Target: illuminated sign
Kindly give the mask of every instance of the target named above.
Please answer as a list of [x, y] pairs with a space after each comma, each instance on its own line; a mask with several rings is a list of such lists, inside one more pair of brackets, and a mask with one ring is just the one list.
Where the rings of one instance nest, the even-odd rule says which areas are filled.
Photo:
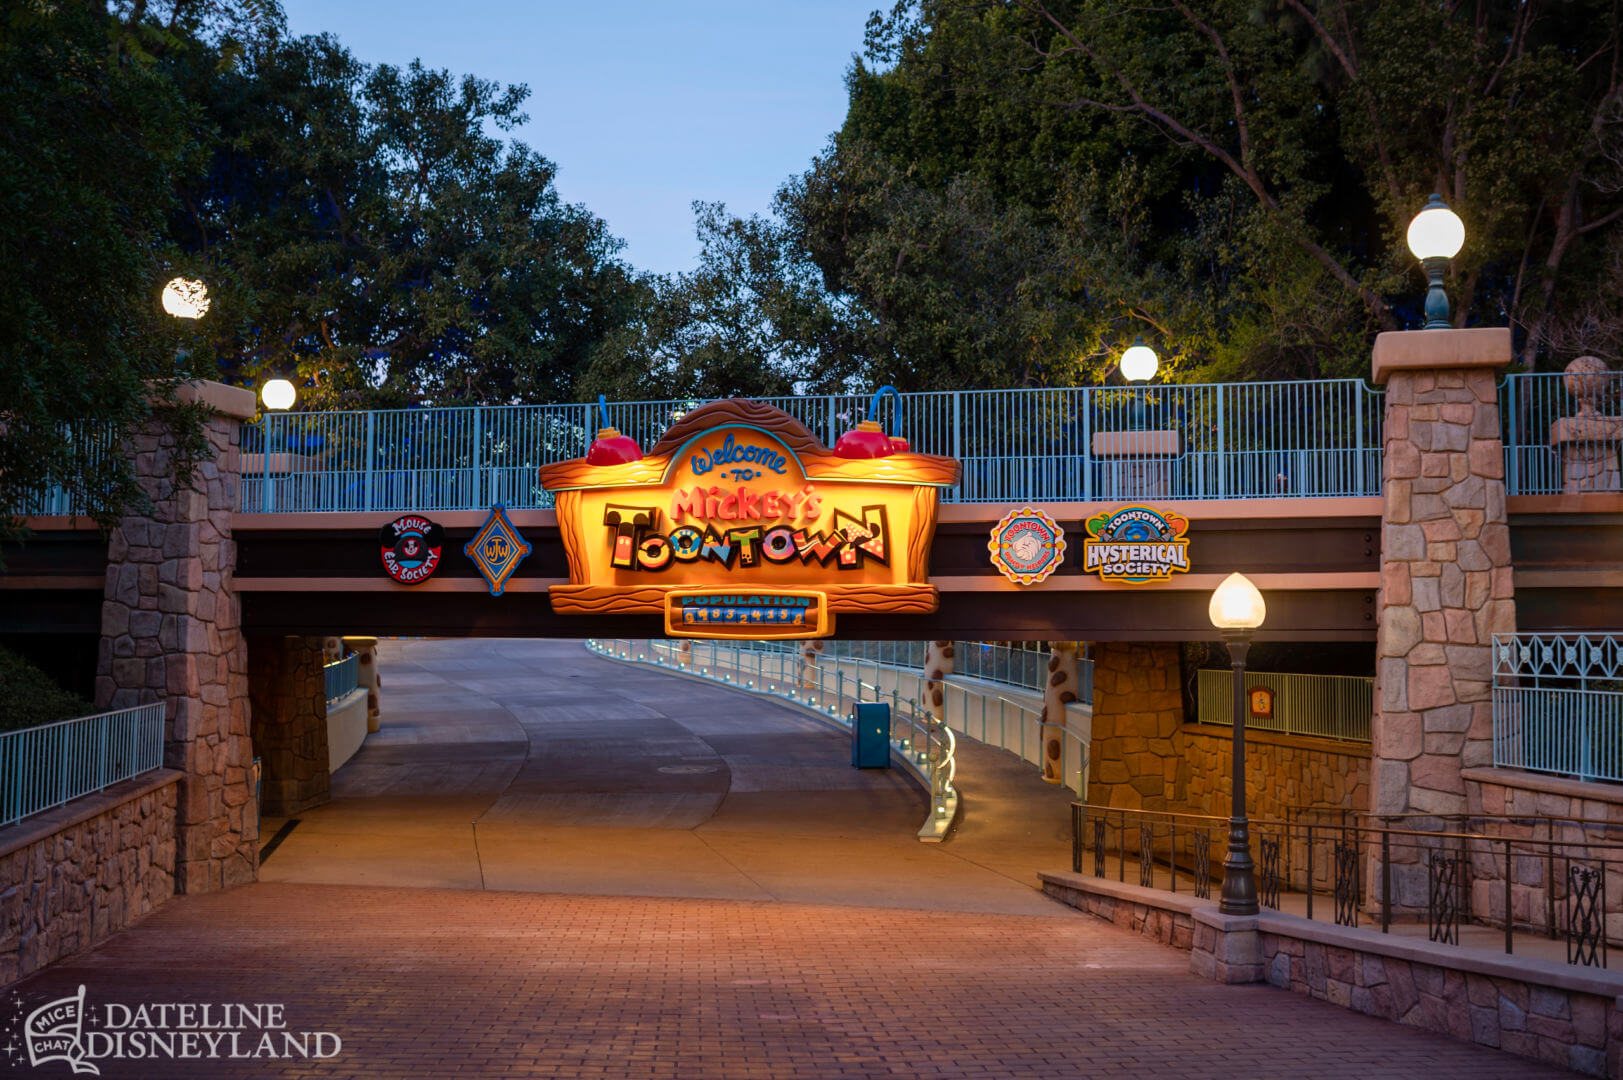
[[826, 594], [816, 591], [743, 592], [713, 589], [682, 589], [666, 592], [665, 631], [668, 636], [716, 638], [736, 637], [751, 640], [796, 639], [826, 636], [833, 631], [833, 618], [829, 611]]
[[957, 482], [957, 464], [953, 459], [901, 450], [873, 458], [842, 457], [829, 449], [788, 413], [762, 403], [735, 399], [706, 404], [683, 415], [645, 456], [596, 465], [586, 457], [540, 467], [541, 483], [553, 493], [571, 580], [548, 588], [552, 610], [562, 613], [645, 613], [662, 615], [672, 637], [806, 638], [831, 634], [836, 613], [930, 613], [939, 600], [926, 574], [941, 488]]
[[490, 596], [503, 596], [506, 582], [533, 549], [507, 518], [504, 507], [498, 505], [492, 509], [486, 521], [474, 538], [465, 545], [464, 551], [472, 560], [488, 583]]
[[1253, 686], [1248, 689], [1249, 714], [1251, 718], [1260, 719], [1272, 719], [1274, 715], [1274, 693], [1272, 689], [1262, 686]]
[[420, 515], [404, 515], [379, 529], [380, 556], [385, 572], [394, 580], [406, 585], [418, 584], [432, 575], [440, 563], [443, 545], [443, 530], [441, 526]]
[[993, 563], [1011, 581], [1025, 585], [1041, 582], [1061, 564], [1066, 546], [1063, 529], [1043, 511], [1027, 506], [1006, 515], [992, 531], [988, 546]]
[[1084, 569], [1104, 580], [1136, 584], [1168, 580], [1174, 572], [1189, 572], [1187, 531], [1188, 519], [1174, 513], [1157, 511], [1144, 506], [1128, 506], [1096, 515], [1086, 521], [1087, 538], [1084, 542]]

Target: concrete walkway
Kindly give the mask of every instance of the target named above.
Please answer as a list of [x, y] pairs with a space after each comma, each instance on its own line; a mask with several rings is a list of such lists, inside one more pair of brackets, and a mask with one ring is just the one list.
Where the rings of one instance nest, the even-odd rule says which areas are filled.
[[[382, 647], [384, 723], [334, 779], [332, 803], [307, 812], [263, 864], [262, 881], [807, 902], [1069, 916], [1071, 912], [1038, 893], [1036, 871], [1069, 866], [1068, 792], [1042, 783], [1035, 770], [1010, 754], [963, 740], [958, 774], [966, 812], [947, 844], [923, 845], [914, 835], [927, 812], [926, 795], [900, 771], [851, 769], [844, 731], [791, 707], [736, 690], [593, 656], [575, 641], [487, 640], [394, 641]], [[261, 836], [270, 837], [282, 822], [266, 820]]]

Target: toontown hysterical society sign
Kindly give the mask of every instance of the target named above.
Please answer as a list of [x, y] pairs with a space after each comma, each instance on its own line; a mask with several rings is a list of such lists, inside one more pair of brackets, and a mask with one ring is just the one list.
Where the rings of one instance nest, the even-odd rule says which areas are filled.
[[605, 427], [587, 457], [541, 467], [541, 482], [554, 495], [571, 581], [549, 587], [550, 604], [558, 613], [661, 613], [670, 636], [787, 639], [830, 635], [840, 613], [931, 613], [939, 599], [926, 574], [941, 488], [955, 484], [959, 466], [950, 458], [918, 453], [866, 422], [828, 449], [798, 420], [774, 407], [746, 399], [716, 401], [684, 414], [645, 456], [634, 441]]

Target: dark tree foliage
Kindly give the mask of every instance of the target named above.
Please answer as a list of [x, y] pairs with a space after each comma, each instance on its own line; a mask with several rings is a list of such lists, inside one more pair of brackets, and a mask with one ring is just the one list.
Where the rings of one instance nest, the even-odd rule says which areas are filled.
[[1304, 378], [1364, 374], [1373, 332], [1419, 325], [1423, 280], [1403, 240], [1408, 221], [1435, 190], [1465, 219], [1469, 238], [1448, 280], [1457, 325], [1511, 325], [1523, 365], [1551, 369], [1586, 351], [1616, 362], [1623, 353], [1623, 92], [1617, 0], [1539, 0], [1517, 5], [1400, 5], [1371, 0], [1205, 0], [1148, 7], [1108, 2], [925, 0], [870, 19], [866, 51], [850, 68], [847, 120], [809, 170], [782, 186], [771, 219], [729, 222], [709, 208], [701, 229], [715, 266], [749, 269], [680, 280], [665, 301], [694, 312], [719, 340], [745, 330], [762, 354], [792, 359], [793, 378], [886, 381], [913, 388], [1062, 385], [1110, 379], [1120, 350], [1140, 333], [1158, 348], [1167, 378]]
[[[13, 3], [0, 14], [0, 263], [0, 387], [0, 540], [17, 534], [16, 512], [39, 506], [35, 500], [53, 483], [71, 493], [74, 504], [105, 523], [136, 495], [129, 469], [118, 456], [80, 454], [72, 434], [123, 430], [147, 416], [185, 371], [186, 328], [160, 314], [157, 301], [171, 255], [163, 235], [163, 214], [172, 201], [171, 176], [189, 165], [192, 109], [150, 58], [173, 36], [160, 26], [131, 25], [90, 5]], [[177, 427], [196, 426], [181, 416]]]
[[603, 339], [639, 315], [650, 288], [615, 258], [619, 245], [599, 219], [560, 200], [553, 185], [554, 165], [522, 144], [492, 136], [523, 123], [527, 90], [422, 67], [363, 66], [330, 36], [268, 41], [233, 66], [190, 64], [182, 76], [190, 97], [202, 103], [212, 153], [208, 171], [183, 186], [173, 231], [219, 286], [224, 315], [214, 326], [213, 346], [224, 378], [252, 384], [277, 373], [294, 378], [307, 407], [568, 400]]

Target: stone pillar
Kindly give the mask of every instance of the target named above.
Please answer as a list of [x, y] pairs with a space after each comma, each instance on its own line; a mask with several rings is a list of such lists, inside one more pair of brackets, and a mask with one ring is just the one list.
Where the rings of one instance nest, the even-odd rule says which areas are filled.
[[330, 784], [323, 641], [319, 637], [255, 636], [249, 646], [249, 682], [252, 699], [252, 741], [262, 763], [261, 806], [267, 816], [287, 817], [330, 800]]
[[[1372, 811], [1377, 815], [1411, 812], [1451, 814], [1467, 812], [1462, 768], [1492, 764], [1491, 636], [1515, 632], [1515, 615], [1495, 371], [1512, 359], [1508, 328], [1385, 332], [1377, 337], [1373, 361], [1374, 382], [1385, 385], [1382, 574], [1378, 613], [1376, 711], [1373, 728]], [[1417, 892], [1424, 904], [1424, 875], [1403, 889], [1405, 903]]]
[[932, 641], [928, 642], [925, 659], [925, 692], [928, 706], [938, 722], [945, 723], [945, 679], [954, 672], [954, 641]]
[[1040, 727], [1043, 752], [1042, 778], [1048, 783], [1061, 784], [1066, 782], [1063, 767], [1064, 744], [1068, 704], [1077, 700], [1079, 687], [1077, 647], [1076, 642], [1050, 642], [1050, 655]]
[[1183, 719], [1183, 701], [1179, 681], [1179, 652], [1177, 644], [1110, 642], [1093, 645], [1094, 684], [1089, 782], [1089, 801], [1101, 805], [1154, 810], [1182, 810], [1183, 754], [1179, 732]]
[[380, 694], [381, 686], [381, 674], [378, 666], [377, 649], [378, 639], [374, 637], [345, 637], [342, 642], [346, 648], [357, 655], [357, 685], [367, 690], [368, 732], [373, 734], [379, 730], [381, 714]]
[[165, 765], [182, 772], [177, 811], [176, 892], [194, 894], [256, 879], [259, 817], [252, 798], [246, 653], [233, 584], [235, 553], [230, 524], [239, 482], [240, 423], [256, 412], [252, 392], [205, 381], [180, 386], [176, 399], [209, 408], [203, 428], [211, 458], [198, 463], [190, 486], [174, 477], [174, 440], [154, 421], [132, 433], [128, 447], [139, 483], [152, 502], [152, 515], [132, 514], [122, 518], [110, 534], [96, 688], [98, 707], [113, 709], [161, 700], [166, 703]]

